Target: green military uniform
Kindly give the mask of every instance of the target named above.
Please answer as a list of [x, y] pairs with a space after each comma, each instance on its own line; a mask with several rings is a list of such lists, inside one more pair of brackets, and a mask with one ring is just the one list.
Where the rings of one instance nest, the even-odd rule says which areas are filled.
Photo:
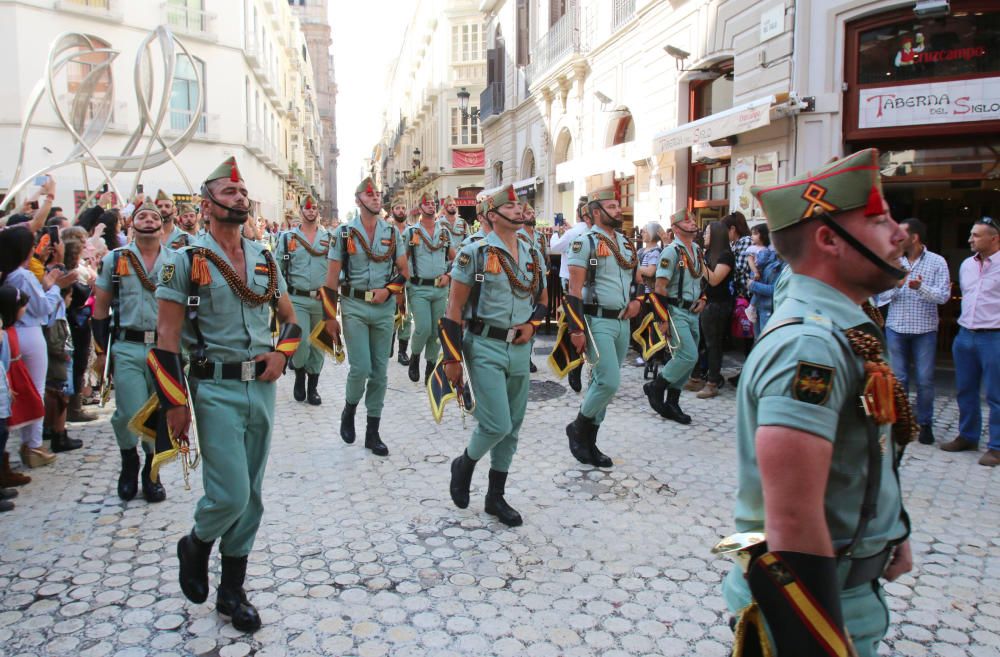
[[474, 232], [465, 237], [461, 242], [461, 248], [463, 248], [478, 241], [485, 239], [487, 237], [487, 233], [482, 230], [481, 227]]
[[[278, 237], [274, 253], [288, 288], [289, 298], [295, 310], [297, 321], [305, 335], [311, 334], [316, 325], [323, 321], [319, 290], [325, 282], [328, 264], [328, 255], [332, 234], [324, 228], [318, 226], [314, 238], [310, 240], [299, 227], [281, 233]], [[318, 375], [322, 369], [324, 361], [324, 353], [313, 346], [309, 340], [302, 340], [291, 362], [292, 367], [312, 375]]]
[[[401, 235], [392, 223], [380, 218], [376, 220], [374, 238], [370, 244], [360, 216], [347, 224], [337, 228], [332, 238], [328, 258], [341, 263], [342, 285], [340, 292], [343, 334], [350, 367], [347, 377], [345, 399], [348, 405], [357, 405], [364, 396], [368, 417], [381, 418], [387, 383], [387, 364], [390, 351], [396, 305], [394, 296], [390, 295], [387, 301], [377, 305], [364, 300], [365, 293], [387, 287], [395, 274], [396, 258], [403, 253], [404, 246]], [[374, 257], [383, 261], [373, 260], [366, 252], [364, 246], [368, 247]]]
[[[174, 251], [192, 243], [194, 239], [192, 236], [181, 229], [174, 222], [172, 231], [163, 242], [167, 246]], [[176, 217], [174, 221], [176, 222]]]
[[[807, 654], [846, 654], [831, 649], [827, 652], [801, 645], [802, 638], [788, 639], [792, 630], [802, 636], [817, 636], [816, 626], [840, 648], [847, 644], [840, 628], [845, 627], [860, 657], [875, 657], [890, 620], [877, 578], [890, 558], [890, 548], [907, 538], [908, 526], [895, 467], [894, 440], [911, 431], [892, 424], [897, 412], [885, 413], [886, 399], [865, 389], [868, 372], [888, 369], [883, 331], [857, 303], [826, 283], [799, 273], [786, 276], [782, 295], [765, 331], [748, 357], [738, 390], [737, 453], [740, 466], [734, 520], [739, 531], [763, 532], [765, 527], [765, 506], [755, 441], [760, 427], [784, 427], [808, 433], [832, 444], [832, 457], [823, 501], [826, 521], [836, 558], [780, 551], [757, 555], [746, 574], [736, 567], [722, 583], [727, 606], [745, 622], [754, 614], [746, 611], [753, 600], [769, 622], [768, 635], [787, 648], [794, 642]], [[836, 213], [863, 208], [866, 216], [882, 215], [883, 210], [877, 153], [870, 149], [831, 164], [823, 170], [768, 189], [754, 188], [774, 233], [810, 219], [830, 226]], [[793, 584], [809, 591], [809, 602], [775, 603], [774, 591]], [[904, 396], [895, 397], [899, 418], [910, 417]], [[812, 604], [820, 607], [825, 614], [808, 613]], [[783, 564], [795, 564], [788, 579]], [[866, 498], [867, 484], [873, 484], [871, 498]], [[863, 515], [863, 508], [874, 510], [874, 516]]]
[[[437, 221], [449, 231], [452, 244], [461, 244], [465, 238], [467, 233], [467, 226], [463, 218], [456, 212], [453, 224], [447, 217], [442, 217]], [[452, 198], [450, 196], [445, 198], [445, 204]]]
[[419, 377], [419, 358], [422, 351], [426, 362], [425, 381], [436, 361], [440, 350], [437, 332], [438, 321], [444, 315], [448, 296], [448, 287], [437, 287], [435, 282], [449, 270], [448, 256], [451, 235], [447, 227], [440, 222], [435, 222], [430, 235], [421, 223], [408, 227], [402, 236], [410, 275], [406, 285], [409, 312], [413, 319], [413, 332], [410, 341], [410, 378]]
[[[413, 323], [412, 312], [410, 308], [406, 307], [402, 315], [402, 322], [396, 331], [399, 352], [397, 355], [397, 362], [403, 365], [408, 365], [409, 359], [407, 352], [413, 329]], [[401, 222], [392, 217], [393, 223], [402, 236], [411, 225], [406, 219]], [[392, 208], [402, 203], [402, 199], [397, 199], [392, 202]]]
[[700, 299], [703, 261], [701, 247], [695, 242], [690, 250], [678, 238], [662, 249], [655, 276], [668, 280], [667, 292], [670, 316], [678, 334], [670, 338], [679, 342], [679, 347], [673, 352], [670, 360], [660, 367], [658, 376], [664, 380], [670, 388], [679, 389], [686, 384], [697, 362], [700, 334], [698, 316], [691, 311], [691, 307]]

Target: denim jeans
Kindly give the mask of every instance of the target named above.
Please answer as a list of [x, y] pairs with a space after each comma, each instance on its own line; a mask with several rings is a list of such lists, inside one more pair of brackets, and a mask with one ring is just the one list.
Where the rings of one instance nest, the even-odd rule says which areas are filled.
[[980, 385], [985, 384], [989, 413], [989, 450], [1000, 450], [1000, 358], [1000, 331], [986, 332], [974, 332], [961, 327], [952, 348], [956, 374], [957, 400], [960, 414], [959, 423], [959, 435], [966, 440], [978, 443], [982, 432]]
[[894, 374], [909, 393], [910, 371], [915, 373], [917, 396], [917, 421], [919, 425], [929, 425], [933, 423], [934, 411], [933, 406], [935, 393], [934, 386], [934, 377], [937, 331], [915, 334], [899, 333], [887, 328], [886, 335]]

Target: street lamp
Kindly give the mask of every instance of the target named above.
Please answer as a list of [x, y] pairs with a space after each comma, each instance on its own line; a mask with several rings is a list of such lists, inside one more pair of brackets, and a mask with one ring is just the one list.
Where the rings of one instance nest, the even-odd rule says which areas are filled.
[[457, 94], [459, 101], [459, 108], [463, 118], [468, 119], [470, 116], [478, 120], [479, 116], [479, 110], [477, 109], [470, 114], [468, 110], [469, 106], [469, 102], [471, 95], [467, 90], [466, 87], [461, 87]]

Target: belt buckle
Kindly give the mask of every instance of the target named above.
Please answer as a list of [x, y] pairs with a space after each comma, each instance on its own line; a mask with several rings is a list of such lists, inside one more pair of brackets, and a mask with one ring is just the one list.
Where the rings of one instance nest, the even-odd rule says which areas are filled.
[[241, 369], [240, 378], [241, 382], [255, 381], [256, 377], [256, 361], [245, 361], [241, 363]]
[[364, 302], [372, 303], [374, 300], [375, 290], [366, 290], [364, 293]]
[[320, 295], [318, 290], [310, 290], [308, 294], [309, 297], [315, 299], [319, 299]]
[[153, 344], [156, 342], [156, 338], [155, 331], [144, 331], [143, 338], [144, 344]]
[[517, 328], [513, 327], [509, 329], [508, 328], [505, 342], [510, 343], [516, 338], [517, 334]]

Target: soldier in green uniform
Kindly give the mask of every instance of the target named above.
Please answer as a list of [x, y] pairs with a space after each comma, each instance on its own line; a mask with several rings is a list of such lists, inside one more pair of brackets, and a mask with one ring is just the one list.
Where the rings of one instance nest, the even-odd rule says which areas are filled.
[[[752, 560], [746, 573], [736, 567], [723, 582], [723, 593], [732, 612], [740, 614], [738, 636], [758, 642], [772, 640], [778, 655], [848, 655], [851, 642], [860, 657], [874, 657], [888, 626], [889, 616], [878, 578], [891, 581], [913, 567], [897, 469], [899, 455], [915, 428], [903, 388], [892, 379], [882, 329], [863, 306], [868, 297], [893, 286], [906, 273], [896, 267], [906, 233], [894, 221], [882, 196], [878, 152], [869, 148], [776, 187], [752, 189], [767, 216], [772, 242], [792, 269], [785, 297], [749, 356], [738, 391], [737, 452], [740, 465], [735, 517], [739, 532], [766, 532], [766, 543], [746, 552]], [[753, 621], [761, 611], [767, 629]]]
[[176, 225], [177, 211], [173, 198], [161, 189], [156, 193], [155, 204], [161, 215], [163, 222], [161, 237], [162, 244], [172, 249], [177, 249], [187, 244], [187, 238], [184, 232]]
[[182, 232], [186, 234], [184, 246], [188, 245], [194, 238], [198, 236], [199, 228], [198, 212], [194, 205], [190, 203], [180, 203], [176, 205], [177, 225]]
[[[244, 589], [247, 562], [263, 513], [262, 485], [274, 419], [275, 381], [281, 376], [301, 337], [281, 273], [271, 253], [258, 243], [241, 237], [241, 226], [249, 217], [249, 194], [232, 156], [207, 176], [201, 188], [202, 212], [211, 217], [208, 234], [176, 253], [172, 262], [163, 265], [156, 294], [159, 301], [158, 346], [150, 352], [148, 362], [170, 434], [179, 439], [187, 434], [191, 414], [180, 354], [182, 344], [191, 361], [188, 371], [202, 459], [204, 494], [196, 506], [194, 529], [177, 543], [180, 587], [187, 598], [196, 603], [204, 602], [208, 594], [208, 565], [213, 542], [220, 539], [221, 581], [217, 589], [216, 611], [230, 617], [235, 629], [252, 633], [262, 624]], [[272, 307], [283, 327], [276, 345], [272, 346], [269, 323]]]
[[691, 423], [691, 417], [683, 412], [679, 404], [681, 392], [697, 362], [700, 333], [697, 315], [703, 310], [706, 300], [702, 292], [702, 279], [705, 273], [703, 250], [694, 240], [698, 230], [693, 215], [685, 209], [672, 215], [671, 224], [676, 239], [662, 250], [657, 268], [654, 292], [648, 299], [663, 333], [679, 344], [667, 363], [660, 367], [658, 376], [643, 386], [650, 406], [663, 417], [685, 425]]
[[[536, 229], [537, 224], [536, 213], [532, 205], [526, 201], [522, 204], [524, 220], [523, 227], [518, 233], [528, 239], [530, 244], [536, 247], [542, 255], [547, 271], [549, 266], [548, 243], [546, 236]], [[533, 373], [537, 372], [537, 368], [532, 359], [530, 362], [530, 372]]]
[[[412, 319], [410, 315], [410, 309], [406, 307], [406, 294], [396, 295], [397, 313], [402, 313], [403, 319], [402, 326], [398, 328], [397, 362], [404, 366], [409, 366], [409, 357], [407, 352], [412, 330]], [[406, 205], [404, 199], [397, 196], [392, 200], [390, 208], [390, 216], [401, 236], [408, 227]]]
[[[331, 234], [319, 225], [318, 203], [310, 196], [306, 196], [300, 207], [301, 223], [293, 229], [282, 233], [278, 237], [274, 253], [288, 287], [288, 294], [299, 324], [307, 337], [323, 319], [319, 291], [325, 281], [327, 270], [327, 259], [331, 241]], [[302, 340], [292, 360], [292, 367], [295, 375], [293, 398], [300, 402], [307, 401], [311, 405], [318, 406], [323, 402], [317, 390], [319, 376], [324, 364], [324, 354], [307, 340]]]
[[448, 296], [448, 289], [451, 279], [448, 273], [450, 263], [454, 257], [454, 251], [451, 246], [451, 234], [445, 222], [435, 221], [433, 200], [425, 196], [420, 204], [421, 214], [420, 222], [407, 228], [403, 236], [408, 266], [409, 276], [406, 286], [409, 309], [413, 322], [413, 330], [408, 375], [411, 381], [418, 382], [420, 375], [420, 355], [422, 351], [426, 362], [424, 378], [426, 382], [436, 362], [440, 348], [436, 328], [440, 319], [444, 314]]
[[[458, 213], [457, 205], [453, 197], [449, 195], [442, 202], [443, 215], [440, 221], [446, 226], [450, 233], [451, 241], [452, 244], [461, 244], [467, 233], [467, 227], [465, 221]], [[423, 212], [422, 206], [420, 211]]]
[[486, 199], [488, 219], [495, 229], [483, 239], [463, 247], [457, 256], [452, 271], [452, 283], [445, 317], [440, 320], [440, 335], [447, 378], [459, 388], [462, 383], [462, 361], [467, 362], [470, 381], [476, 398], [475, 417], [478, 423], [464, 452], [451, 463], [450, 493], [458, 508], [467, 508], [473, 471], [478, 460], [489, 453], [492, 460], [484, 510], [510, 527], [522, 524], [522, 516], [504, 500], [505, 486], [525, 412], [530, 384], [529, 361], [533, 338], [538, 324], [546, 315], [545, 267], [539, 250], [515, 236], [523, 220], [514, 189], [509, 185]]
[[[143, 406], [155, 389], [146, 366], [147, 354], [156, 344], [157, 306], [155, 291], [163, 265], [172, 259], [169, 250], [160, 244], [162, 222], [159, 211], [147, 201], [132, 214], [134, 241], [107, 254], [99, 265], [92, 325], [95, 343], [100, 351], [105, 351], [110, 341], [116, 407], [111, 422], [120, 451], [122, 462], [117, 485], [118, 496], [127, 502], [137, 495], [139, 471], [138, 438], [128, 427], [129, 421]], [[143, 497], [149, 502], [162, 502], [166, 496], [162, 483], [151, 481], [152, 450], [147, 443], [142, 443], [146, 456], [141, 475]]]
[[612, 459], [600, 451], [596, 444], [599, 427], [605, 417], [606, 411], [620, 384], [620, 369], [628, 348], [630, 333], [630, 322], [641, 310], [633, 280], [638, 261], [634, 246], [619, 230], [622, 225], [622, 215], [617, 188], [612, 186], [595, 190], [587, 199], [594, 225], [568, 248], [569, 282], [565, 305], [566, 315], [574, 347], [581, 353], [586, 352], [594, 374], [577, 417], [566, 428], [571, 453], [578, 461], [598, 467], [612, 467]]
[[343, 318], [343, 336], [350, 365], [345, 389], [345, 406], [341, 414], [340, 435], [347, 444], [353, 443], [356, 435], [354, 421], [357, 406], [364, 396], [367, 413], [365, 447], [380, 456], [386, 456], [389, 450], [378, 433], [387, 384], [387, 364], [390, 352], [396, 304], [392, 295], [402, 292], [408, 270], [402, 237], [394, 224], [380, 218], [381, 196], [369, 176], [357, 186], [355, 197], [360, 215], [346, 225], [339, 227], [331, 240], [328, 269], [323, 295], [324, 316], [328, 333], [336, 340], [340, 340], [340, 324], [336, 318], [336, 307], [339, 299]]

